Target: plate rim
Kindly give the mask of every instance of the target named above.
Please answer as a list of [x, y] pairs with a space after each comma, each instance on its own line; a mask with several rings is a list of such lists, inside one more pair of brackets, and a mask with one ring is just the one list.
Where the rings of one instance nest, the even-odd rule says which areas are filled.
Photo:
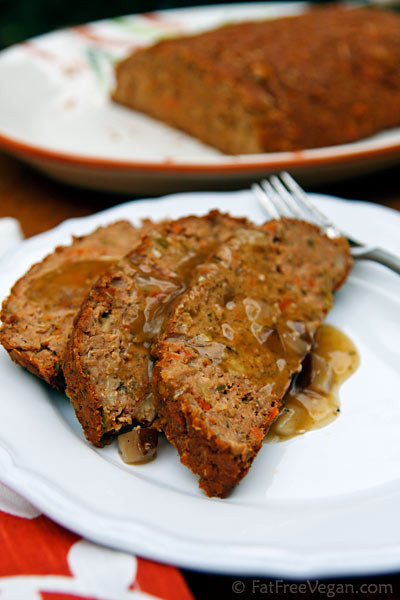
[[[148, 161], [112, 159], [75, 154], [52, 150], [24, 142], [0, 132], [0, 146], [18, 156], [26, 156], [30, 158], [43, 159], [49, 162], [63, 164], [67, 166], [87, 167], [97, 169], [106, 169], [110, 171], [152, 171], [176, 173], [210, 173], [251, 172], [263, 169], [277, 169], [282, 170], [294, 168], [327, 166], [345, 163], [349, 164], [365, 159], [384, 158], [394, 156], [400, 153], [400, 141], [381, 147], [342, 151], [331, 155], [309, 156], [301, 156], [305, 152], [317, 152], [321, 150], [325, 151], [331, 148], [336, 152], [338, 148], [345, 149], [353, 143], [339, 146], [334, 146], [281, 153], [273, 153], [277, 158], [268, 159], [268, 153], [265, 159], [253, 160], [241, 159], [240, 162], [224, 163], [218, 164], [214, 162], [208, 163], [204, 161], [191, 163], [185, 161], [175, 162], [171, 159], [163, 159], [158, 162]], [[289, 158], [279, 158], [280, 154], [290, 154]], [[226, 155], [225, 158], [237, 158], [237, 155]], [[363, 144], [363, 140], [354, 143]], [[257, 157], [262, 157], [265, 155], [260, 153]]]
[[[165, 532], [160, 532], [151, 549], [145, 540], [135, 544], [135, 548], [111, 535], [105, 538], [100, 532], [99, 523], [111, 518], [118, 531], [118, 519], [105, 515], [93, 514], [87, 506], [73, 504], [71, 498], [45, 477], [35, 472], [32, 477], [41, 480], [42, 488], [30, 484], [32, 475], [31, 471], [19, 463], [18, 458], [14, 457], [0, 441], [0, 475], [3, 481], [35, 504], [56, 521], [65, 526], [96, 542], [131, 552], [137, 552], [149, 558], [166, 562], [173, 562], [182, 567], [217, 573], [248, 576], [252, 575], [281, 576], [288, 578], [357, 575], [389, 572], [399, 568], [400, 541], [394, 546], [382, 548], [380, 552], [368, 552], [368, 560], [358, 557], [358, 561], [350, 560], [346, 553], [318, 553], [315, 548], [306, 552], [301, 552], [297, 549], [280, 551], [267, 545], [260, 549], [253, 543], [235, 550], [231, 548], [228, 553], [228, 559], [222, 563], [211, 565], [209, 557], [199, 557], [198, 551], [195, 557], [187, 553], [188, 542], [193, 547], [193, 540], [171, 538], [173, 548], [166, 551], [164, 546]], [[53, 238], [63, 230], [70, 230], [78, 223], [89, 223], [100, 215], [107, 215], [107, 220], [112, 220], [114, 212], [127, 205], [125, 203], [89, 216], [68, 220], [49, 231], [29, 239], [21, 245], [26, 248], [41, 242], [50, 234]], [[397, 211], [379, 205], [355, 201], [359, 207], [385, 212], [387, 216], [395, 214], [399, 217]], [[129, 531], [140, 540], [144, 526], [141, 522], [131, 522]], [[194, 192], [189, 195], [204, 196], [228, 196], [231, 192]], [[150, 214], [153, 205], [163, 200], [161, 198], [143, 202], [135, 201], [132, 205], [145, 204]], [[164, 199], [184, 201], [188, 193], [167, 195]], [[11, 250], [6, 255], [8, 264], [14, 253], [21, 252], [21, 246]], [[221, 552], [224, 543], [222, 539], [213, 555]], [[342, 199], [326, 195], [326, 199], [347, 202]], [[229, 557], [233, 562], [233, 566], [229, 567]], [[71, 502], [75, 510], [70, 510]], [[241, 556], [240, 551], [244, 551], [245, 556]], [[197, 540], [194, 545], [201, 544]]]

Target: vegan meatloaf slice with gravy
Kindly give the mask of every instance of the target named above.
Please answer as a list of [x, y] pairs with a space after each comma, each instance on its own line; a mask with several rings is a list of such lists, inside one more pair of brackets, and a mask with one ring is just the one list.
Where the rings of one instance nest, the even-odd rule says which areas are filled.
[[228, 154], [244, 154], [295, 150], [347, 143], [400, 124], [400, 14], [377, 8], [348, 8], [337, 5], [316, 8], [299, 16], [234, 24], [196, 35], [161, 41], [151, 47], [137, 50], [116, 67], [116, 87], [112, 100], [171, 125]]
[[74, 238], [70, 246], [60, 246], [39, 263], [32, 266], [27, 273], [15, 283], [8, 298], [3, 302], [1, 314], [2, 326], [0, 332], [0, 341], [12, 359], [54, 387], [63, 390], [65, 386], [62, 368], [67, 340], [72, 328], [73, 320], [82, 302], [94, 281], [115, 261], [119, 259], [135, 246], [142, 235], [152, 226], [149, 220], [142, 227], [136, 228], [126, 221], [119, 221], [104, 227], [100, 227], [88, 235]]
[[192, 216], [166, 223], [160, 228], [149, 233], [138, 247], [104, 273], [91, 290], [76, 319], [68, 346], [64, 368], [67, 393], [74, 407], [87, 439], [97, 446], [102, 446], [114, 436], [131, 427], [137, 422], [146, 425], [151, 424], [156, 416], [150, 385], [151, 361], [150, 348], [153, 341], [161, 332], [172, 303], [184, 291], [196, 265], [201, 262], [221, 243], [229, 237], [237, 228], [249, 225], [246, 219], [237, 219], [213, 211], [204, 217]]
[[265, 224], [264, 229], [240, 229], [198, 269], [196, 277], [176, 305], [163, 335], [154, 352], [156, 358], [152, 379], [154, 396], [159, 419], [166, 436], [178, 451], [182, 462], [200, 477], [200, 487], [210, 496], [226, 497], [246, 474], [261, 446], [265, 435], [278, 413], [282, 399], [294, 375], [300, 371], [303, 359], [311, 347], [315, 332], [332, 306], [332, 292], [346, 280], [351, 264], [347, 241], [342, 238], [330, 240], [311, 224], [295, 220], [283, 219]]

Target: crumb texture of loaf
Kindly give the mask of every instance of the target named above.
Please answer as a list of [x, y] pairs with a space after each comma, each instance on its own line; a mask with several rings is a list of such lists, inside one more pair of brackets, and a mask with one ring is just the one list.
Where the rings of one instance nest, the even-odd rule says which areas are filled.
[[154, 350], [156, 359], [152, 377], [153, 392], [161, 425], [169, 441], [177, 448], [182, 462], [200, 477], [200, 487], [210, 496], [226, 497], [246, 474], [261, 446], [265, 435], [278, 413], [281, 402], [294, 374], [300, 371], [303, 358], [309, 352], [315, 333], [332, 305], [332, 293], [346, 278], [351, 266], [348, 244], [344, 239], [330, 240], [311, 224], [295, 220], [284, 219], [270, 222], [257, 229], [240, 229], [203, 264], [187, 290], [176, 305], [163, 335]]
[[146, 425], [151, 424], [156, 416], [150, 383], [152, 362], [150, 352], [152, 343], [160, 334], [174, 302], [185, 289], [197, 264], [203, 261], [217, 245], [227, 239], [235, 229], [248, 225], [247, 219], [236, 219], [212, 210], [206, 217], [187, 217], [174, 221], [161, 223], [146, 236], [135, 250], [116, 263], [96, 282], [82, 306], [76, 319], [67, 349], [64, 367], [66, 390], [88, 440], [99, 447], [137, 422]]
[[228, 154], [244, 154], [295, 150], [347, 143], [400, 124], [400, 14], [377, 8], [345, 8], [334, 5], [314, 9], [300, 16], [230, 25], [197, 35], [162, 41], [149, 48], [140, 49], [119, 64], [116, 70], [116, 88], [112, 96], [115, 101], [165, 122]]
[[143, 228], [136, 228], [126, 221], [119, 221], [110, 225], [99, 228], [89, 235], [73, 238], [71, 246], [60, 246], [39, 263], [32, 266], [27, 273], [15, 283], [8, 298], [3, 302], [1, 315], [2, 325], [0, 332], [0, 341], [13, 360], [58, 389], [63, 390], [65, 385], [62, 367], [68, 337], [71, 331], [74, 318], [90, 287], [103, 271], [133, 248], [142, 234], [151, 226], [150, 222], [143, 223]]

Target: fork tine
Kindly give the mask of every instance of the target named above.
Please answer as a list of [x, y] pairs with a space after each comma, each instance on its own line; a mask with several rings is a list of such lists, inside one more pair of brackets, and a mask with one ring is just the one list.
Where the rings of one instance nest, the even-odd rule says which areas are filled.
[[274, 205], [279, 214], [280, 218], [282, 216], [291, 216], [291, 213], [278, 190], [272, 184], [271, 177], [266, 180], [261, 180], [260, 184], [262, 188], [269, 198], [269, 199]]
[[268, 197], [270, 201], [274, 206], [279, 215], [278, 219], [282, 216], [288, 216], [287, 208], [285, 204], [282, 200], [279, 193], [277, 191], [272, 185], [269, 179], [267, 180], [261, 180], [260, 184], [265, 193]]
[[281, 201], [285, 206], [287, 210], [287, 215], [290, 217], [294, 217], [298, 219], [304, 218], [304, 214], [291, 194], [283, 184], [281, 180], [275, 174], [269, 178], [269, 182], [272, 186], [278, 195]]
[[280, 215], [275, 206], [270, 199], [266, 191], [258, 184], [252, 184], [251, 188], [253, 192], [263, 207], [267, 214], [271, 219], [280, 219]]
[[318, 210], [314, 204], [310, 201], [306, 193], [293, 178], [288, 172], [283, 172], [279, 175], [283, 181], [295, 198], [297, 202], [307, 213], [311, 215], [313, 219], [317, 224], [326, 228], [336, 228], [322, 212]]

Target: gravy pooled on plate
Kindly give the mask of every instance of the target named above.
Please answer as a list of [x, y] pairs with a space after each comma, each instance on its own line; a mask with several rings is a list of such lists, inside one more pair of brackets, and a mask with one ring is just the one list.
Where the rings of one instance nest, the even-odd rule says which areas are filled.
[[271, 427], [265, 439], [268, 442], [275, 442], [284, 441], [312, 430], [324, 427], [336, 419], [340, 412], [339, 390], [342, 383], [357, 370], [360, 360], [358, 352], [351, 340], [342, 332], [332, 325], [324, 324], [317, 331], [313, 347], [306, 359], [302, 370], [293, 383], [291, 388], [285, 397], [282, 408], [278, 417]]

